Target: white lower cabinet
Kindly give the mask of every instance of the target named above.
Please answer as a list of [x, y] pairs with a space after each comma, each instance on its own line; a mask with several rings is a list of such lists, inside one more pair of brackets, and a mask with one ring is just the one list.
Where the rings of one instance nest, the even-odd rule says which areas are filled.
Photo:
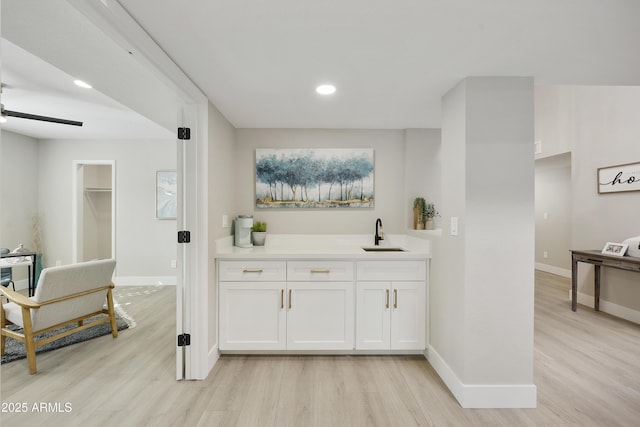
[[235, 261], [219, 261], [219, 346], [221, 351], [291, 351], [424, 350], [426, 325], [426, 295], [427, 261]]
[[[358, 263], [358, 280], [356, 284], [356, 350], [423, 350], [425, 346], [426, 324], [426, 266], [422, 267], [419, 262], [393, 262], [385, 267], [386, 262]], [[395, 276], [416, 280], [393, 281], [388, 279]], [[360, 278], [370, 279], [374, 277], [380, 280], [360, 280]]]
[[[236, 261], [219, 261], [219, 348], [223, 351], [315, 350], [354, 350], [354, 301], [353, 262], [305, 262], [291, 261], [287, 263], [263, 261], [259, 263]], [[302, 281], [286, 282], [285, 265], [289, 275]], [[244, 281], [253, 277], [254, 281]]]
[[349, 282], [288, 282], [287, 341], [287, 350], [352, 350], [354, 346], [354, 300], [353, 281]]
[[219, 342], [220, 350], [284, 350], [286, 346], [286, 282], [220, 282], [219, 321]]

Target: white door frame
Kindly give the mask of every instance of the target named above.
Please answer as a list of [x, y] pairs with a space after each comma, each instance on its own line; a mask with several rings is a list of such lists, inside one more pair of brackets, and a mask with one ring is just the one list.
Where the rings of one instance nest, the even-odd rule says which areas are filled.
[[208, 308], [209, 277], [208, 240], [208, 111], [209, 101], [203, 93], [139, 25], [117, 1], [88, 2], [84, 0], [67, 0], [74, 7], [116, 43], [128, 51], [135, 51], [134, 58], [156, 72], [158, 78], [172, 88], [182, 101], [182, 105], [176, 105], [176, 111], [182, 110], [182, 115], [175, 123], [191, 128], [191, 140], [178, 143], [177, 177], [181, 186], [178, 191], [180, 210], [185, 210], [177, 222], [178, 230], [189, 230], [191, 234], [191, 244], [181, 244], [177, 252], [177, 291], [176, 334], [187, 333], [191, 334], [191, 345], [183, 351], [178, 347], [176, 365], [176, 379], [204, 379], [213, 365], [209, 357]]
[[83, 219], [84, 203], [84, 186], [83, 167], [87, 165], [98, 165], [111, 166], [111, 242], [111, 258], [116, 259], [116, 160], [74, 160], [72, 174], [72, 228], [71, 232], [72, 240], [72, 263], [80, 262], [80, 254], [83, 248], [83, 232], [81, 229], [84, 223]]

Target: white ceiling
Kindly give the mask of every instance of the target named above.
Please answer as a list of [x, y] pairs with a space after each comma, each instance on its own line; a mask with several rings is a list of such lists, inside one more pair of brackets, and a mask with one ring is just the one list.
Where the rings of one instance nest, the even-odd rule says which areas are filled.
[[[534, 76], [538, 84], [640, 85], [640, 1], [636, 0], [284, 0], [206, 0], [183, 2], [172, 0], [119, 0], [132, 16], [195, 82], [236, 127], [337, 128], [416, 128], [441, 127], [440, 97], [466, 76]], [[339, 89], [333, 98], [322, 98], [314, 93], [315, 85], [330, 81]]]
[[2, 103], [7, 110], [84, 122], [80, 127], [9, 117], [2, 125], [2, 129], [39, 139], [164, 139], [173, 137], [170, 132], [148, 119], [95, 90], [80, 88], [72, 82], [76, 79], [2, 38], [2, 82], [6, 85], [3, 89]]
[[[315, 2], [296, 0], [196, 0], [184, 3], [171, 0], [123, 0], [119, 2], [237, 128], [418, 128], [441, 127], [440, 97], [466, 76], [533, 76], [537, 84], [640, 85], [640, 0], [326, 0]], [[96, 63], [102, 58], [97, 53], [89, 60], [73, 63], [75, 56], [64, 56], [73, 46], [48, 43], [52, 25], [58, 33], [77, 27], [90, 34], [75, 33], [65, 43], [83, 43], [100, 38], [87, 25], [77, 26], [80, 19], [63, 0], [5, 0], [2, 5], [3, 33], [20, 34], [20, 45], [66, 70]], [[87, 68], [104, 91], [127, 106], [136, 102], [115, 95], [107, 72]], [[339, 88], [333, 97], [315, 95], [315, 86], [329, 81]], [[6, 20], [6, 9], [22, 21]], [[9, 109], [10, 89], [5, 90], [5, 107]], [[107, 6], [116, 0], [100, 0]], [[101, 107], [117, 109], [117, 103]], [[9, 67], [3, 56], [3, 71]]]

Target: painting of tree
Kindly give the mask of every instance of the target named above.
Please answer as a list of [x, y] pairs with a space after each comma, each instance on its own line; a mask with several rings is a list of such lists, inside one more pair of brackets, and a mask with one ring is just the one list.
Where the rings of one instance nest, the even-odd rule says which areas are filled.
[[257, 208], [372, 208], [374, 204], [374, 149], [256, 149], [256, 184], [255, 191]]

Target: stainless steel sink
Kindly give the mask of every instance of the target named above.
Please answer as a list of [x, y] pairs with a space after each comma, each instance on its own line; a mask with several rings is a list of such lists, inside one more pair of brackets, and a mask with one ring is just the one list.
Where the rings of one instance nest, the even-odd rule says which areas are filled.
[[402, 252], [406, 251], [405, 249], [397, 247], [363, 247], [362, 249], [367, 252]]

